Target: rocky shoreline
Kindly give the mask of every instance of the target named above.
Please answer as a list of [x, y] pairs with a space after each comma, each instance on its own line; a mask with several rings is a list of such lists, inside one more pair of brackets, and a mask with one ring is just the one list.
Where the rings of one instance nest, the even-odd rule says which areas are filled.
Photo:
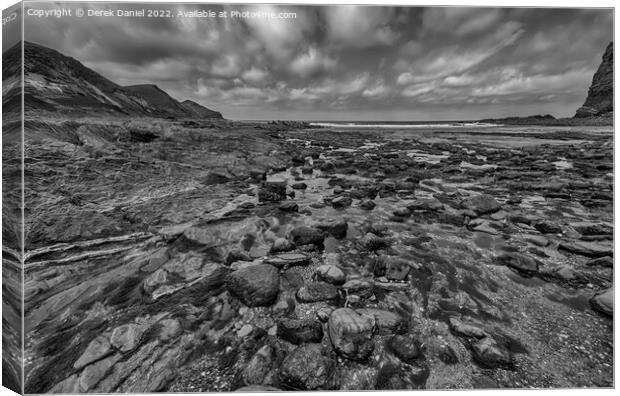
[[26, 392], [31, 393], [355, 389], [402, 389], [610, 387], [613, 381], [613, 137], [610, 128], [511, 128], [482, 133], [471, 131], [335, 131], [274, 122], [268, 126], [215, 121], [117, 120], [86, 119], [62, 122], [50, 118], [33, 120], [27, 140], [27, 204], [26, 319]]

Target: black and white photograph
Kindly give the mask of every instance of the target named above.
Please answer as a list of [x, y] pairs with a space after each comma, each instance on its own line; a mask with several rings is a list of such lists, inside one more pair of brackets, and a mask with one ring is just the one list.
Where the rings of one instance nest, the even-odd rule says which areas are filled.
[[2, 386], [20, 394], [156, 393], [614, 388], [614, 7], [574, 7], [424, 6], [413, 4], [277, 4], [24, 1], [14, 5], [3, 1], [2, 76]]

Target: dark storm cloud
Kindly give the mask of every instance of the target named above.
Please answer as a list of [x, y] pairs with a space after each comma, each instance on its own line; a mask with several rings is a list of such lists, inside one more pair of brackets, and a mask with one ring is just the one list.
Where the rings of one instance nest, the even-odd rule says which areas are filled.
[[[605, 47], [613, 36], [613, 14], [611, 10], [374, 7], [362, 6], [241, 6], [159, 4], [158, 8], [189, 11], [200, 9], [287, 12], [296, 12], [296, 19], [98, 18], [27, 19], [27, 39], [56, 49], [77, 59], [120, 84], [156, 83], [179, 99], [189, 98], [219, 110], [231, 118], [422, 119], [472, 119], [492, 116], [552, 113], [557, 116], [571, 115], [582, 102]], [[82, 5], [83, 9], [140, 8], [144, 5], [99, 4]], [[79, 7], [75, 4], [31, 4], [32, 8]]]

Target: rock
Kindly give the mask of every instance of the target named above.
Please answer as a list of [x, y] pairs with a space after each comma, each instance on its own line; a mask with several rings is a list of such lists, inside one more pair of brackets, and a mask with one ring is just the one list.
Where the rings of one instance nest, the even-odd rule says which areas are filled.
[[109, 354], [112, 350], [109, 338], [105, 336], [101, 335], [90, 342], [86, 349], [74, 364], [73, 367], [76, 369], [80, 369], [85, 366], [104, 357]]
[[373, 200], [369, 199], [364, 199], [359, 203], [359, 207], [365, 210], [372, 210], [376, 207], [376, 203]]
[[408, 261], [404, 259], [392, 256], [388, 256], [385, 261], [385, 277], [390, 280], [396, 280], [401, 281], [407, 278], [410, 271], [410, 265]]
[[287, 252], [295, 249], [295, 244], [285, 238], [277, 238], [273, 243], [270, 250], [271, 253]]
[[370, 282], [363, 279], [351, 279], [340, 287], [349, 294], [353, 294], [358, 295], [361, 297], [368, 298], [373, 295], [373, 284]]
[[80, 393], [79, 384], [79, 378], [77, 374], [73, 374], [73, 375], [56, 384], [48, 393], [53, 394], [69, 394]]
[[505, 367], [510, 368], [513, 363], [512, 353], [505, 347], [497, 343], [495, 339], [487, 336], [479, 340], [471, 345], [472, 355], [475, 361], [476, 361], [482, 366], [486, 368], [490, 368]]
[[376, 328], [380, 334], [402, 334], [406, 332], [408, 325], [406, 319], [396, 313], [390, 311], [373, 308], [363, 308], [355, 310], [358, 314], [363, 315], [370, 316], [374, 318]]
[[402, 208], [399, 208], [393, 211], [393, 213], [395, 216], [402, 217], [408, 217], [411, 215], [411, 211], [407, 208], [406, 207]]
[[249, 324], [244, 324], [237, 332], [237, 337], [242, 338], [244, 338], [250, 335], [254, 329], [254, 327], [253, 326]]
[[388, 233], [389, 232], [389, 228], [387, 224], [383, 223], [371, 223], [368, 228], [368, 232], [376, 235], [381, 237], [385, 237]]
[[483, 232], [492, 235], [501, 235], [501, 230], [504, 226], [500, 223], [484, 219], [475, 219], [470, 221], [467, 227], [473, 231], [479, 232]]
[[525, 274], [530, 274], [538, 272], [538, 263], [532, 258], [523, 254], [515, 252], [508, 252], [502, 254], [497, 258], [499, 263], [514, 269]]
[[279, 290], [279, 274], [277, 269], [270, 265], [262, 264], [254, 265], [232, 272], [228, 277], [226, 284], [228, 291], [246, 305], [251, 307], [272, 305], [276, 300]]
[[613, 43], [610, 42], [603, 55], [601, 64], [594, 75], [585, 103], [576, 111], [575, 118], [582, 118], [609, 114], [613, 111], [614, 73], [613, 50]]
[[318, 245], [322, 246], [325, 238], [325, 233], [319, 229], [312, 227], [302, 226], [296, 228], [291, 231], [290, 236], [293, 242], [297, 245], [307, 245], [311, 244]]
[[561, 250], [580, 255], [588, 257], [595, 258], [607, 256], [613, 256], [613, 244], [605, 244], [593, 242], [579, 241], [572, 241], [570, 242], [561, 242], [558, 247], [558, 250]]
[[296, 190], [303, 190], [307, 189], [308, 185], [306, 183], [302, 182], [296, 182], [291, 185], [291, 189], [292, 188]]
[[351, 206], [352, 202], [351, 198], [347, 196], [339, 196], [331, 200], [332, 207], [336, 208], [337, 209], [341, 209], [346, 207]]
[[263, 182], [258, 191], [258, 196], [259, 202], [276, 202], [286, 200], [286, 188], [287, 184], [286, 180], [274, 180], [272, 181], [267, 181]]
[[316, 343], [321, 341], [323, 337], [323, 328], [321, 324], [312, 320], [302, 319], [284, 319], [278, 322], [277, 336], [283, 339], [294, 344], [311, 343], [309, 342]]
[[333, 311], [328, 322], [328, 331], [331, 342], [337, 352], [344, 357], [354, 360], [362, 361], [368, 358], [374, 349], [373, 337], [372, 337], [375, 324], [373, 318], [369, 316], [363, 316], [351, 309], [345, 308], [340, 308]]
[[459, 362], [458, 356], [452, 347], [446, 344], [442, 344], [439, 348], [438, 352], [438, 356], [440, 360], [446, 364], [455, 364]]
[[159, 339], [163, 341], [167, 341], [175, 338], [179, 336], [183, 332], [183, 328], [181, 326], [180, 322], [176, 319], [165, 319], [159, 322], [161, 327]]
[[330, 316], [334, 309], [331, 307], [322, 307], [317, 310], [316, 315], [317, 319], [322, 322], [324, 323], [328, 321]]
[[346, 220], [331, 220], [329, 221], [323, 222], [316, 225], [317, 228], [329, 234], [338, 239], [346, 238], [348, 228], [348, 224]]
[[601, 235], [608, 236], [613, 236], [613, 227], [611, 226], [600, 223], [586, 222], [574, 222], [569, 225], [582, 235], [587, 236], [597, 236]]
[[252, 385], [251, 386], [247, 386], [236, 389], [235, 392], [248, 393], [252, 393], [273, 392], [281, 392], [282, 390], [278, 388], [272, 386]]
[[346, 275], [344, 273], [341, 269], [334, 265], [322, 265], [316, 268], [316, 273], [318, 278], [325, 282], [330, 283], [336, 285], [340, 285], [344, 283], [346, 279]]
[[612, 257], [608, 256], [604, 256], [604, 257], [597, 258], [590, 260], [585, 264], [588, 266], [598, 266], [612, 268], [614, 267], [614, 261]]
[[557, 224], [547, 221], [541, 221], [534, 224], [534, 228], [540, 232], [544, 234], [558, 234], [562, 232], [562, 228]]
[[549, 240], [546, 238], [542, 236], [536, 235], [526, 235], [525, 238], [526, 241], [540, 247], [545, 247], [549, 244]]
[[161, 248], [154, 252], [145, 260], [145, 264], [141, 268], [141, 270], [147, 273], [152, 273], [158, 269], [170, 259], [170, 256], [168, 248]]
[[299, 208], [297, 203], [293, 201], [286, 201], [281, 203], [278, 207], [278, 209], [284, 212], [297, 212]]
[[325, 389], [333, 370], [334, 364], [330, 359], [322, 355], [319, 345], [305, 345], [297, 348], [283, 360], [280, 369], [279, 378], [281, 383], [285, 388], [295, 390], [306, 390]]
[[122, 352], [128, 352], [134, 350], [139, 344], [143, 334], [144, 330], [142, 327], [135, 324], [126, 324], [115, 328], [112, 333], [110, 340], [111, 345], [118, 349]]
[[406, 363], [410, 363], [422, 356], [421, 347], [419, 341], [411, 336], [407, 335], [395, 335], [388, 340], [388, 345], [391, 350], [394, 354], [396, 356], [404, 362]]
[[121, 357], [120, 353], [99, 361], [86, 367], [79, 376], [79, 387], [80, 393], [85, 393], [99, 383], [104, 378], [107, 373]]
[[381, 249], [390, 246], [387, 240], [374, 234], [369, 232], [361, 239], [361, 244], [367, 249], [372, 251]]
[[438, 199], [434, 198], [423, 198], [417, 199], [407, 204], [407, 208], [412, 211], [438, 211], [443, 209], [443, 205]]
[[285, 253], [279, 255], [266, 258], [263, 262], [274, 266], [280, 269], [295, 266], [308, 266], [311, 262], [311, 258], [305, 254], [297, 253]]
[[486, 194], [481, 194], [469, 198], [465, 200], [462, 204], [464, 208], [474, 211], [478, 215], [482, 215], [491, 213], [499, 211], [501, 208], [501, 204], [495, 200], [493, 196]]
[[464, 323], [455, 317], [451, 317], [449, 320], [449, 326], [451, 331], [457, 335], [467, 337], [480, 339], [485, 337], [488, 335], [486, 331], [478, 327]]
[[228, 253], [226, 257], [225, 262], [227, 265], [231, 265], [233, 263], [239, 261], [245, 261], [249, 262], [252, 261], [252, 258], [248, 252], [244, 250], [238, 249], [233, 249]]
[[158, 269], [150, 275], [145, 279], [143, 285], [143, 289], [148, 293], [150, 293], [156, 289], [160, 286], [166, 284], [168, 280], [168, 272], [163, 269]]
[[258, 351], [250, 359], [247, 365], [243, 370], [241, 375], [243, 380], [246, 385], [262, 385], [264, 382], [273, 365], [275, 356], [273, 348], [269, 345], [265, 345], [258, 349]]
[[311, 282], [306, 284], [299, 289], [296, 294], [298, 301], [307, 303], [323, 301], [336, 300], [338, 297], [338, 289], [334, 286], [330, 284], [323, 282]]
[[614, 303], [614, 286], [596, 295], [590, 299], [590, 303], [593, 309], [606, 315], [613, 317]]

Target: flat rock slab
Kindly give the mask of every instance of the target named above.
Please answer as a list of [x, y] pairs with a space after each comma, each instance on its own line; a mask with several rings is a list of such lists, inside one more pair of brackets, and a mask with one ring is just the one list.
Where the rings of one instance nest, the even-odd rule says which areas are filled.
[[86, 349], [83, 353], [74, 364], [74, 369], [79, 369], [91, 363], [100, 359], [105, 356], [111, 352], [112, 348], [109, 338], [105, 336], [101, 335], [90, 342]]
[[266, 264], [272, 265], [278, 268], [282, 268], [294, 266], [305, 266], [311, 264], [311, 258], [306, 255], [298, 253], [286, 253], [266, 258], [263, 262]]
[[497, 258], [500, 263], [514, 269], [522, 273], [529, 274], [538, 272], [539, 267], [537, 262], [532, 258], [523, 254], [515, 252], [511, 252], [502, 254]]
[[558, 249], [572, 253], [588, 257], [595, 258], [607, 256], [613, 256], [613, 245], [609, 244], [603, 244], [594, 242], [578, 241], [573, 241], [569, 242], [563, 242], [559, 244]]
[[488, 335], [486, 331], [478, 327], [473, 325], [467, 324], [456, 318], [452, 317], [449, 320], [449, 327], [452, 332], [458, 335], [471, 338], [480, 339], [485, 337]]

